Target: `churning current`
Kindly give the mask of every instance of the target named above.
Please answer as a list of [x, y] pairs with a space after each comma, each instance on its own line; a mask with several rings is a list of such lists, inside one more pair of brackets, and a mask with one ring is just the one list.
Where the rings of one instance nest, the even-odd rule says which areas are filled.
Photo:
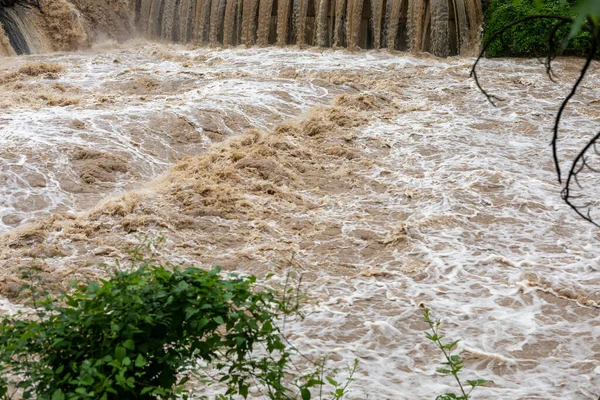
[[[0, 292], [4, 311], [14, 311], [21, 266], [40, 264], [49, 281], [60, 286], [72, 279], [101, 274], [95, 263], [125, 258], [128, 248], [144, 239], [162, 237], [156, 257], [208, 267], [221, 264], [225, 270], [281, 276], [290, 258], [304, 276], [310, 312], [305, 320], [285, 326], [297, 347], [309, 355], [329, 357], [328, 367], [342, 368], [356, 358], [360, 361], [350, 399], [389, 399], [430, 398], [454, 388], [452, 379], [435, 373], [442, 356], [424, 338], [423, 306], [429, 307], [449, 339], [462, 339], [457, 348], [465, 360], [464, 378], [491, 378], [495, 383], [479, 390], [477, 398], [551, 399], [562, 398], [596, 399], [600, 385], [599, 230], [577, 217], [561, 200], [549, 146], [554, 115], [575, 78], [581, 60], [563, 58], [555, 63], [559, 83], [550, 82], [537, 60], [484, 60], [479, 73], [484, 86], [502, 99], [496, 108], [487, 103], [468, 76], [472, 58], [418, 58], [402, 53], [267, 48], [195, 49], [182, 46], [136, 42], [123, 45], [107, 44], [82, 53], [3, 58], [0, 73]], [[560, 141], [561, 157], [567, 161], [597, 128], [600, 111], [599, 66], [594, 65], [564, 118]]]

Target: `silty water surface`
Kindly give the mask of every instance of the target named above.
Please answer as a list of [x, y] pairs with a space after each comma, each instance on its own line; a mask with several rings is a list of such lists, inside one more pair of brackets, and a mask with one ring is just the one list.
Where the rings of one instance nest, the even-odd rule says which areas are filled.
[[[368, 243], [357, 237], [351, 250], [328, 247], [327, 259], [346, 262], [346, 253], [352, 254], [355, 270], [370, 272], [343, 278], [324, 269], [308, 290], [320, 303], [305, 321], [287, 326], [295, 344], [311, 355], [334, 354], [329, 365], [338, 368], [358, 357], [360, 363], [350, 398], [390, 399], [431, 398], [448, 390], [456, 391], [452, 379], [435, 374], [441, 354], [423, 339], [422, 305], [444, 320], [443, 328], [449, 339], [462, 339], [458, 347], [466, 361], [464, 377], [494, 379], [495, 385], [476, 390], [474, 398], [550, 399], [555, 398], [597, 398], [600, 391], [599, 296], [597, 229], [574, 215], [561, 201], [548, 145], [554, 112], [574, 79], [578, 60], [559, 60], [560, 84], [550, 82], [536, 61], [496, 60], [482, 63], [481, 80], [490, 90], [504, 98], [496, 109], [487, 103], [467, 75], [472, 59], [433, 60], [383, 53], [309, 52], [291, 49], [188, 50], [171, 46], [166, 52], [177, 60], [165, 60], [162, 47], [148, 46], [139, 50], [106, 51], [98, 55], [75, 55], [35, 57], [71, 66], [60, 79], [94, 92], [86, 95], [115, 95], [114, 105], [95, 107], [92, 101], [69, 107], [45, 107], [38, 110], [10, 109], [2, 115], [2, 148], [11, 145], [13, 159], [4, 155], [3, 176], [13, 176], [6, 190], [4, 214], [17, 213], [25, 219], [62, 209], [78, 212], [77, 195], [67, 194], [55, 183], [35, 190], [25, 185], [11, 169], [13, 165], [29, 166], [52, 182], [58, 171], [69, 170], [69, 159], [58, 150], [75, 144], [128, 155], [139, 172], [135, 179], [119, 181], [89, 201], [137, 185], [161, 172], [181, 154], [164, 155], [171, 144], [161, 131], [154, 137], [150, 117], [167, 109], [183, 115], [199, 128], [202, 115], [209, 112], [222, 116], [241, 116], [236, 125], [267, 127], [302, 112], [309, 106], [326, 103], [337, 93], [356, 90], [357, 84], [332, 85], [314, 76], [356, 73], [390, 80], [382, 85], [398, 106], [398, 114], [388, 120], [373, 119], [357, 138], [378, 162], [371, 176], [387, 190], [364, 189], [340, 195], [336, 206], [323, 214], [323, 223], [341, 223], [344, 237], [361, 228], [382, 236], [399, 229], [407, 232], [402, 243], [386, 247], [389, 261], [373, 266], [361, 251]], [[566, 161], [597, 128], [598, 70], [594, 68], [566, 116], [561, 144]], [[167, 94], [124, 96], [111, 85], [137, 67], [163, 84], [175, 80], [184, 81]], [[303, 263], [317, 265], [324, 255], [316, 250], [320, 243], [297, 252]], [[49, 205], [35, 210], [17, 208], [30, 193], [37, 193]], [[73, 117], [86, 122], [85, 134], [63, 128]], [[132, 146], [131, 125], [147, 127], [138, 146]], [[50, 153], [50, 163], [28, 162], [29, 154]], [[373, 151], [368, 142], [372, 139], [387, 143], [389, 151]], [[302, 73], [298, 79], [289, 73], [290, 68]], [[189, 62], [199, 55], [203, 62]], [[400, 73], [409, 79], [395, 80]]]

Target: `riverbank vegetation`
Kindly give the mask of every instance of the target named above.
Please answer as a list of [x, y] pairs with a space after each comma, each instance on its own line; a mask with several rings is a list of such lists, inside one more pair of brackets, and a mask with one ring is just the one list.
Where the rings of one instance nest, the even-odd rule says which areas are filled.
[[[544, 56], [556, 46], [561, 46], [561, 41], [569, 36], [572, 26], [568, 23], [557, 24], [558, 20], [548, 19], [537, 19], [513, 26], [503, 34], [499, 39], [492, 41], [486, 51], [486, 57], [535, 57]], [[580, 10], [580, 5], [574, 0], [522, 0], [518, 1], [508, 0], [492, 0], [486, 11], [485, 18], [484, 43], [489, 42], [494, 34], [506, 26], [522, 18], [535, 15], [553, 15], [575, 19]], [[581, 31], [569, 41], [564, 50], [564, 55], [587, 56], [592, 46], [592, 33], [588, 31]], [[551, 41], [550, 37], [554, 37], [554, 42]]]
[[219, 385], [222, 399], [246, 397], [253, 393], [272, 399], [310, 399], [316, 392], [319, 398], [340, 399], [346, 395], [357, 364], [350, 368], [347, 376], [339, 382], [325, 372], [322, 360], [314, 361], [298, 352], [279, 327], [286, 318], [301, 317], [299, 285], [288, 278], [282, 288], [276, 289], [259, 284], [254, 276], [223, 275], [218, 268], [207, 271], [191, 266], [177, 266], [144, 259], [136, 251], [131, 259], [131, 265], [113, 268], [103, 280], [72, 283], [72, 291], [58, 296], [44, 290], [35, 270], [26, 271], [23, 278], [31, 282], [22, 288], [30, 300], [27, 311], [0, 319], [0, 398], [12, 398], [16, 394], [25, 399], [161, 399], [190, 398], [212, 385]]

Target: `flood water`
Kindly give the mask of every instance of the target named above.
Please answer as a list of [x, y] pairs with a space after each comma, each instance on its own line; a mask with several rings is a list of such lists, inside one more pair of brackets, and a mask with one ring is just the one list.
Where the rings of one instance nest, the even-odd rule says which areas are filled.
[[[483, 60], [480, 75], [483, 85], [503, 99], [496, 108], [487, 102], [468, 75], [473, 58], [418, 58], [405, 53], [302, 50], [291, 48], [236, 48], [224, 50], [133, 42], [125, 45], [108, 45], [83, 53], [4, 57], [0, 66], [0, 263], [0, 308], [12, 310], [19, 273], [16, 265], [41, 263], [58, 285], [72, 278], [102, 273], [88, 263], [124, 257], [127, 247], [147, 237], [164, 237], [158, 257], [206, 266], [222, 265], [228, 271], [283, 275], [282, 261], [292, 258], [304, 274], [310, 313], [304, 321], [287, 324], [286, 331], [300, 349], [311, 356], [329, 355], [328, 367], [342, 368], [356, 358], [360, 361], [350, 399], [426, 399], [456, 388], [452, 379], [435, 373], [443, 357], [424, 338], [423, 306], [429, 307], [449, 339], [462, 339], [457, 348], [465, 360], [463, 379], [490, 378], [495, 384], [475, 390], [473, 398], [556, 399], [597, 399], [600, 392], [599, 229], [577, 217], [562, 201], [549, 146], [554, 115], [575, 78], [581, 59], [561, 59], [556, 63], [557, 83], [550, 82], [538, 60]], [[566, 163], [600, 126], [600, 69], [595, 64], [565, 115], [560, 138], [561, 157]], [[26, 64], [57, 63], [64, 71], [37, 75], [11, 74]]]

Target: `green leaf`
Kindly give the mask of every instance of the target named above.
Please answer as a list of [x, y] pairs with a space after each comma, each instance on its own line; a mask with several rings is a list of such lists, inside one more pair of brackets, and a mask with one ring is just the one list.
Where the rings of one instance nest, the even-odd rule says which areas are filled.
[[332, 378], [330, 377], [326, 377], [326, 379], [331, 385], [336, 387], [339, 386], [339, 383]]
[[63, 392], [61, 392], [63, 391], [59, 389], [55, 391], [52, 396], [52, 400], [65, 400], [65, 397]]
[[323, 385], [325, 383], [319, 379], [316, 379], [312, 378], [314, 379], [309, 379], [307, 383], [306, 382], [306, 386], [310, 387], [314, 387]]
[[95, 293], [100, 289], [100, 285], [96, 282], [92, 282], [88, 284], [88, 291], [91, 293]]
[[139, 353], [135, 361], [135, 365], [137, 368], [141, 368], [145, 366], [147, 363], [146, 359], [140, 354]]
[[249, 387], [241, 382], [240, 381], [239, 388], [239, 392], [242, 397], [247, 398], [249, 389]]
[[456, 347], [457, 343], [461, 341], [459, 340], [457, 340], [455, 341], [445, 345], [441, 346], [443, 349], [452, 350]]
[[448, 394], [441, 395], [436, 398], [436, 400], [467, 400], [462, 396], [457, 396], [456, 394], [452, 393], [446, 393]]
[[202, 318], [198, 323], [198, 329], [201, 329], [205, 327], [210, 321], [208, 318]]
[[600, 3], [596, 0], [580, 0], [576, 8], [577, 12], [582, 13], [588, 16], [600, 16]]
[[479, 379], [475, 380], [467, 380], [467, 382], [470, 386], [474, 388], [480, 386], [481, 386], [487, 383], [493, 383], [493, 381], [491, 380], [482, 379]]
[[200, 312], [200, 310], [196, 308], [191, 307], [187, 307], [185, 311], [185, 319], [187, 320], [194, 315]]
[[146, 387], [142, 389], [141, 392], [142, 395], [146, 394], [150, 392], [155, 388], [152, 387]]
[[301, 392], [301, 394], [302, 400], [310, 400], [311, 398], [311, 393], [308, 389], [304, 388], [302, 388], [300, 392]]
[[190, 378], [188, 377], [183, 377], [179, 383], [177, 384], [181, 386], [183, 385], [189, 381], [190, 381]]
[[[275, 291], [253, 284], [257, 279], [250, 277], [224, 278], [216, 270], [211, 274], [199, 269], [180, 270], [142, 259], [140, 252], [132, 260], [134, 268], [111, 271], [108, 279], [77, 286], [77, 290], [67, 298], [68, 305], [51, 297], [43, 300], [41, 312], [47, 312], [43, 327], [39, 321], [17, 320], [0, 322], [0, 354], [10, 354], [10, 368], [23, 373], [23, 398], [39, 398], [71, 400], [121, 398], [129, 398], [137, 386], [136, 395], [170, 398], [177, 394], [185, 398], [184, 379], [177, 373], [200, 359], [223, 372], [227, 392], [222, 398], [248, 396], [250, 372], [255, 373], [260, 382], [270, 387], [278, 398], [285, 398], [298, 389], [293, 383], [297, 377], [289, 375], [291, 355], [276, 329], [277, 313], [285, 307]], [[34, 357], [48, 344], [59, 349], [64, 357], [55, 362], [45, 357]], [[160, 374], [161, 385], [146, 376], [150, 362]], [[256, 359], [253, 353], [260, 343], [271, 352], [267, 357]], [[322, 384], [313, 373], [305, 377], [313, 385]], [[33, 359], [40, 364], [29, 370]], [[67, 386], [71, 387], [69, 392], [59, 392]], [[47, 395], [37, 392], [37, 388], [42, 388]], [[5, 342], [13, 348], [1, 348]], [[0, 397], [3, 383], [0, 379]], [[227, 358], [221, 358], [221, 351]]]
[[126, 355], [126, 350], [125, 348], [121, 346], [117, 346], [115, 350], [115, 359], [119, 361], [120, 362], [123, 360]]
[[597, 17], [600, 16], [600, 2], [596, 0], [581, 0], [576, 7], [575, 10], [577, 16], [573, 24], [572, 24], [570, 33], [565, 42], [571, 41], [581, 30], [587, 19], [591, 18], [597, 21]]

